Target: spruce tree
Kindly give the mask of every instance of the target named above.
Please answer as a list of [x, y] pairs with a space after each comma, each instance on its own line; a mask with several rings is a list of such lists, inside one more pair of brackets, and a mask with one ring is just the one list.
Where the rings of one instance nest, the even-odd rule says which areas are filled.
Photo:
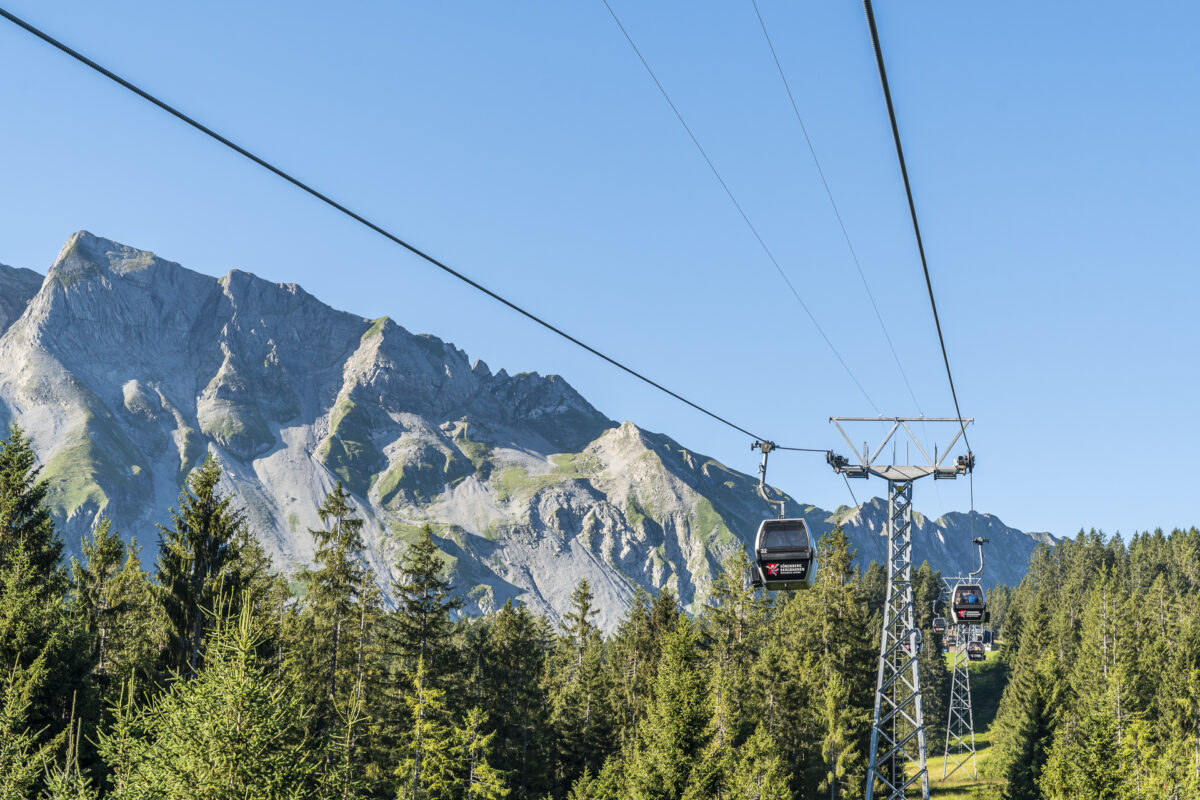
[[598, 770], [608, 749], [611, 732], [611, 720], [609, 694], [605, 671], [603, 642], [600, 633], [591, 620], [594, 613], [592, 594], [587, 580], [581, 580], [572, 594], [570, 607], [564, 617], [566, 631], [559, 638], [557, 650], [551, 666], [551, 724], [554, 728], [556, 747], [556, 784], [560, 794], [565, 793], [585, 769]]
[[401, 757], [395, 772], [397, 783], [396, 800], [456, 800], [461, 790], [459, 766], [462, 762], [461, 741], [456, 741], [455, 732], [449, 722], [443, 691], [432, 686], [423, 659], [419, 659], [413, 675], [411, 688], [404, 698], [411, 723], [402, 740]]
[[43, 655], [36, 660], [25, 667], [18, 666], [0, 674], [0, 800], [22, 800], [33, 796], [56, 741], [39, 742], [35, 731], [28, 726], [28, 712], [33, 693], [44, 683], [46, 672]]
[[170, 623], [166, 667], [185, 678], [194, 677], [198, 669], [206, 634], [220, 602], [243, 601], [240, 591], [245, 583], [227, 570], [239, 558], [238, 546], [247, 540], [245, 512], [234, 506], [234, 498], [221, 492], [218, 486], [222, 472], [219, 463], [210, 455], [189, 476], [179, 499], [179, 509], [170, 509], [172, 528], [159, 525], [159, 553], [157, 561], [157, 579], [162, 604]]
[[396, 601], [396, 610], [389, 616], [390, 642], [394, 654], [399, 656], [404, 669], [412, 671], [421, 660], [432, 676], [434, 685], [445, 686], [453, 676], [456, 666], [451, 639], [453, 616], [462, 606], [462, 601], [453, 595], [451, 579], [443, 576], [447, 564], [434, 544], [432, 527], [428, 525], [423, 526], [417, 538], [402, 556], [399, 564], [400, 578], [391, 584]]
[[781, 755], [774, 740], [761, 724], [739, 750], [737, 764], [733, 773], [729, 797], [741, 800], [792, 800], [792, 794], [788, 784], [788, 773]]
[[653, 699], [645, 717], [639, 726], [637, 745], [626, 767], [626, 792], [636, 800], [677, 800], [682, 797], [690, 779], [693, 765], [704, 744], [704, 732], [708, 718], [705, 705], [705, 681], [699, 667], [698, 637], [694, 624], [685, 616], [678, 616], [675, 629], [663, 638], [663, 651], [654, 685]]
[[611, 641], [607, 663], [608, 681], [612, 688], [613, 712], [621, 745], [629, 744], [635, 734], [637, 721], [643, 716], [657, 669], [658, 649], [655, 644], [651, 627], [650, 598], [639, 586]]
[[321, 734], [330, 734], [338, 718], [346, 713], [363, 680], [368, 639], [374, 636], [380, 600], [364, 562], [365, 547], [361, 535], [363, 520], [357, 517], [349, 496], [339, 481], [317, 512], [325, 528], [310, 531], [316, 545], [315, 566], [301, 570], [299, 576], [303, 594], [294, 656], [306, 694], [306, 701], [314, 707], [314, 725]]
[[[74, 718], [83, 718], [89, 733], [97, 715], [96, 697], [91, 681], [93, 663], [90, 636], [79, 618], [67, 606], [68, 576], [59, 560], [62, 546], [45, 503], [47, 485], [39, 476], [32, 447], [19, 428], [13, 426], [8, 441], [0, 443], [0, 681], [19, 688], [20, 712], [38, 748], [54, 740]], [[89, 763], [92, 755], [85, 749], [84, 760]], [[6, 713], [16, 714], [16, 705]]]
[[494, 615], [486, 641], [483, 701], [485, 712], [495, 731], [494, 751], [497, 767], [507, 773], [511, 797], [521, 800], [543, 797], [553, 787], [552, 756], [544, 714], [549, 702], [544, 680], [547, 662], [549, 633], [544, 619], [535, 617], [525, 606], [514, 606], [510, 600]]
[[503, 800], [509, 793], [503, 774], [488, 763], [495, 734], [486, 732], [486, 714], [476, 706], [468, 711], [461, 726], [456, 730], [457, 750], [463, 760], [462, 771], [462, 795], [465, 800]]
[[186, 797], [190, 800], [226, 800], [237, 797], [286, 800], [342, 796], [336, 781], [325, 782], [323, 753], [305, 734], [305, 709], [294, 686], [258, 654], [262, 635], [248, 603], [243, 603], [240, 617], [218, 619], [209, 632], [204, 657], [192, 681], [178, 681], [143, 708], [126, 698], [111, 729], [100, 734], [100, 751], [112, 770], [113, 800]]
[[47, 594], [63, 593], [66, 577], [59, 567], [63, 544], [56, 532], [50, 510], [46, 503], [48, 484], [40, 478], [41, 467], [36, 465], [37, 459], [31, 444], [20, 427], [12, 424], [7, 441], [0, 441], [0, 569], [9, 563], [18, 548], [22, 549], [29, 568], [42, 578]]
[[[820, 737], [820, 763], [818, 787], [822, 797], [834, 799], [843, 796], [853, 796], [865, 781], [870, 722], [873, 706], [874, 677], [872, 667], [876, 664], [877, 651], [868, 626], [867, 609], [858, 586], [854, 582], [853, 558], [848, 539], [839, 526], [818, 542], [819, 557], [822, 568], [812, 592], [815, 602], [826, 611], [821, 620], [820, 644], [815, 666], [817, 671], [817, 693], [812, 699]], [[929, 638], [925, 648], [939, 652]]]
[[107, 580], [93, 607], [106, 610], [91, 623], [97, 630], [103, 621], [104, 628], [103, 668], [97, 667], [103, 709], [111, 708], [123, 692], [132, 689], [137, 697], [161, 682], [163, 677], [157, 670], [167, 647], [168, 621], [148, 572], [142, 569], [139, 547], [135, 539], [127, 548], [121, 568]]
[[111, 643], [112, 628], [117, 611], [111, 604], [111, 588], [116, 575], [122, 566], [125, 556], [125, 547], [119, 535], [106, 517], [90, 535], [81, 542], [83, 562], [72, 560], [71, 578], [75, 608], [82, 616], [86, 628], [93, 638], [97, 674], [102, 676], [108, 673], [110, 665], [106, 659], [106, 649]]

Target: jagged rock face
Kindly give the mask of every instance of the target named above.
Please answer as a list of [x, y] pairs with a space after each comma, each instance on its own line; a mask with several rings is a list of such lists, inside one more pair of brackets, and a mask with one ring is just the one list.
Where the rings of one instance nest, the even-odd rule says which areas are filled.
[[[18, 420], [34, 440], [51, 486], [51, 501], [70, 549], [104, 514], [153, 552], [157, 522], [165, 521], [185, 475], [207, 452], [215, 453], [276, 565], [289, 570], [309, 560], [317, 506], [338, 479], [351, 490], [366, 521], [369, 559], [386, 589], [398, 554], [424, 523], [431, 523], [471, 612], [487, 611], [514, 597], [556, 618], [580, 577], [591, 581], [604, 627], [613, 627], [636, 588], [673, 588], [687, 606], [702, 602], [723, 559], [751, 538], [764, 511], [752, 479], [659, 435], [607, 419], [558, 376], [497, 373], [435, 337], [411, 334], [387, 318], [369, 320], [329, 308], [295, 285], [270, 283], [238, 270], [215, 280], [149, 254], [81, 232], [70, 238], [46, 276], [0, 266], [0, 421]], [[916, 554], [950, 571], [966, 569], [974, 557], [964, 519], [952, 514], [934, 523], [918, 518]], [[878, 558], [870, 537], [884, 530], [886, 506], [875, 500], [858, 509], [803, 510], [815, 532], [824, 533], [840, 518], [865, 559]], [[1035, 539], [982, 514], [974, 524], [1006, 551], [991, 578], [1013, 582], [1022, 575]]]
[[29, 302], [37, 293], [42, 284], [43, 277], [32, 270], [15, 268], [0, 264], [0, 333], [4, 332], [24, 311]]

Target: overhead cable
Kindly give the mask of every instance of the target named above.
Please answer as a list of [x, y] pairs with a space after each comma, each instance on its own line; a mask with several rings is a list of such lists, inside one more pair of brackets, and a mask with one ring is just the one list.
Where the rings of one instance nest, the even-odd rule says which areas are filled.
[[477, 282], [286, 172], [109, 70], [29, 23], [0, 7], [0, 15], [14, 24], [173, 116], [338, 211], [438, 268], [557, 335], [643, 382], [719, 422], [739, 432], [757, 439], [763, 438], [675, 392], [614, 358], [587, 344], [556, 326]]
[[768, 258], [831, 351], [858, 389], [877, 413], [881, 412], [819, 323], [793, 284], [735, 196], [677, 107], [608, 1], [602, 0], [616, 24], [711, 171]]
[[904, 157], [902, 145], [872, 6], [871, 0], [863, 0], [878, 71], [882, 87], [894, 142], [924, 276], [948, 380], [957, 416], [959, 420], [967, 450], [971, 454], [971, 449], [960, 409], [934, 295], [926, 255], [920, 230], [913, 195]]
[[778, 55], [756, 0], [751, 1], [766, 41], [807, 146], [844, 239], [887, 343], [903, 380], [918, 412], [924, 415], [898, 354], [869, 285], [824, 171], [819, 160]]

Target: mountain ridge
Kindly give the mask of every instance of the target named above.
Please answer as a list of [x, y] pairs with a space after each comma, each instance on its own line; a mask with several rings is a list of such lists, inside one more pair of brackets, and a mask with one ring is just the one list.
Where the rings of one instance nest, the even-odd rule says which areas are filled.
[[[280, 568], [291, 570], [312, 556], [307, 527], [317, 527], [316, 506], [338, 479], [352, 492], [367, 524], [368, 560], [385, 584], [400, 553], [422, 523], [431, 523], [471, 612], [486, 611], [514, 597], [557, 619], [580, 577], [592, 582], [604, 627], [612, 626], [637, 588], [676, 590], [687, 607], [702, 602], [722, 559], [746, 544], [766, 508], [754, 491], [758, 481], [659, 434], [607, 418], [559, 376], [497, 371], [436, 337], [411, 333], [388, 317], [372, 320], [330, 308], [295, 284], [272, 283], [238, 269], [214, 279], [148, 253], [80, 231], [69, 238], [32, 296], [33, 271], [1, 268], [0, 421], [16, 420], [28, 431], [44, 463], [53, 509], [70, 547], [104, 514], [126, 534], [148, 544], [187, 472], [208, 452], [221, 459], [227, 487], [237, 492], [260, 538]], [[934, 521], [916, 517], [916, 559], [934, 553], [948, 569], [973, 564], [969, 518], [955, 512]], [[802, 508], [818, 536], [841, 520], [864, 559], [877, 559], [875, 547], [862, 547], [886, 525], [886, 502], [874, 499], [856, 508], [829, 512], [788, 499], [789, 506]], [[1011, 583], [1019, 579], [1036, 539], [980, 513], [972, 523], [1008, 550], [995, 574]]]

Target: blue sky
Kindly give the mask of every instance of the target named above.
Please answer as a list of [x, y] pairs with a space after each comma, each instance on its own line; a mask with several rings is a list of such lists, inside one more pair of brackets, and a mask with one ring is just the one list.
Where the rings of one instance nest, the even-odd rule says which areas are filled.
[[[860, 394], [766, 258], [599, 1], [568, 3], [106, 3], [8, 0], [7, 8], [484, 283], [690, 398], [781, 444], [845, 449], [828, 416], [917, 413], [868, 302], [749, 3], [610, 1], [777, 259], [870, 397]], [[1120, 532], [1200, 523], [1195, 476], [1179, 461], [1200, 446], [1196, 423], [1200, 225], [1200, 57], [1191, 40], [1200, 12], [1192, 3], [903, 3], [890, 0], [876, 11], [962, 411], [975, 418], [976, 506], [1019, 528], [1069, 534], [1085, 526]], [[333, 306], [440, 336], [499, 369], [561, 374], [611, 418], [633, 420], [752, 474], [758, 462], [746, 438], [624, 376], [382, 240], [4, 22], [0, 33], [0, 262], [44, 271], [69, 233], [84, 228], [217, 276], [238, 267], [274, 280], [296, 282]], [[953, 414], [861, 9], [857, 2], [759, 2], [866, 276], [922, 411]], [[816, 455], [780, 454], [772, 460], [772, 481], [802, 500], [829, 507], [850, 501], [844, 485]], [[968, 508], [968, 485], [961, 481], [917, 484], [915, 504], [929, 514]], [[854, 485], [860, 500], [887, 489], [874, 480]]]

